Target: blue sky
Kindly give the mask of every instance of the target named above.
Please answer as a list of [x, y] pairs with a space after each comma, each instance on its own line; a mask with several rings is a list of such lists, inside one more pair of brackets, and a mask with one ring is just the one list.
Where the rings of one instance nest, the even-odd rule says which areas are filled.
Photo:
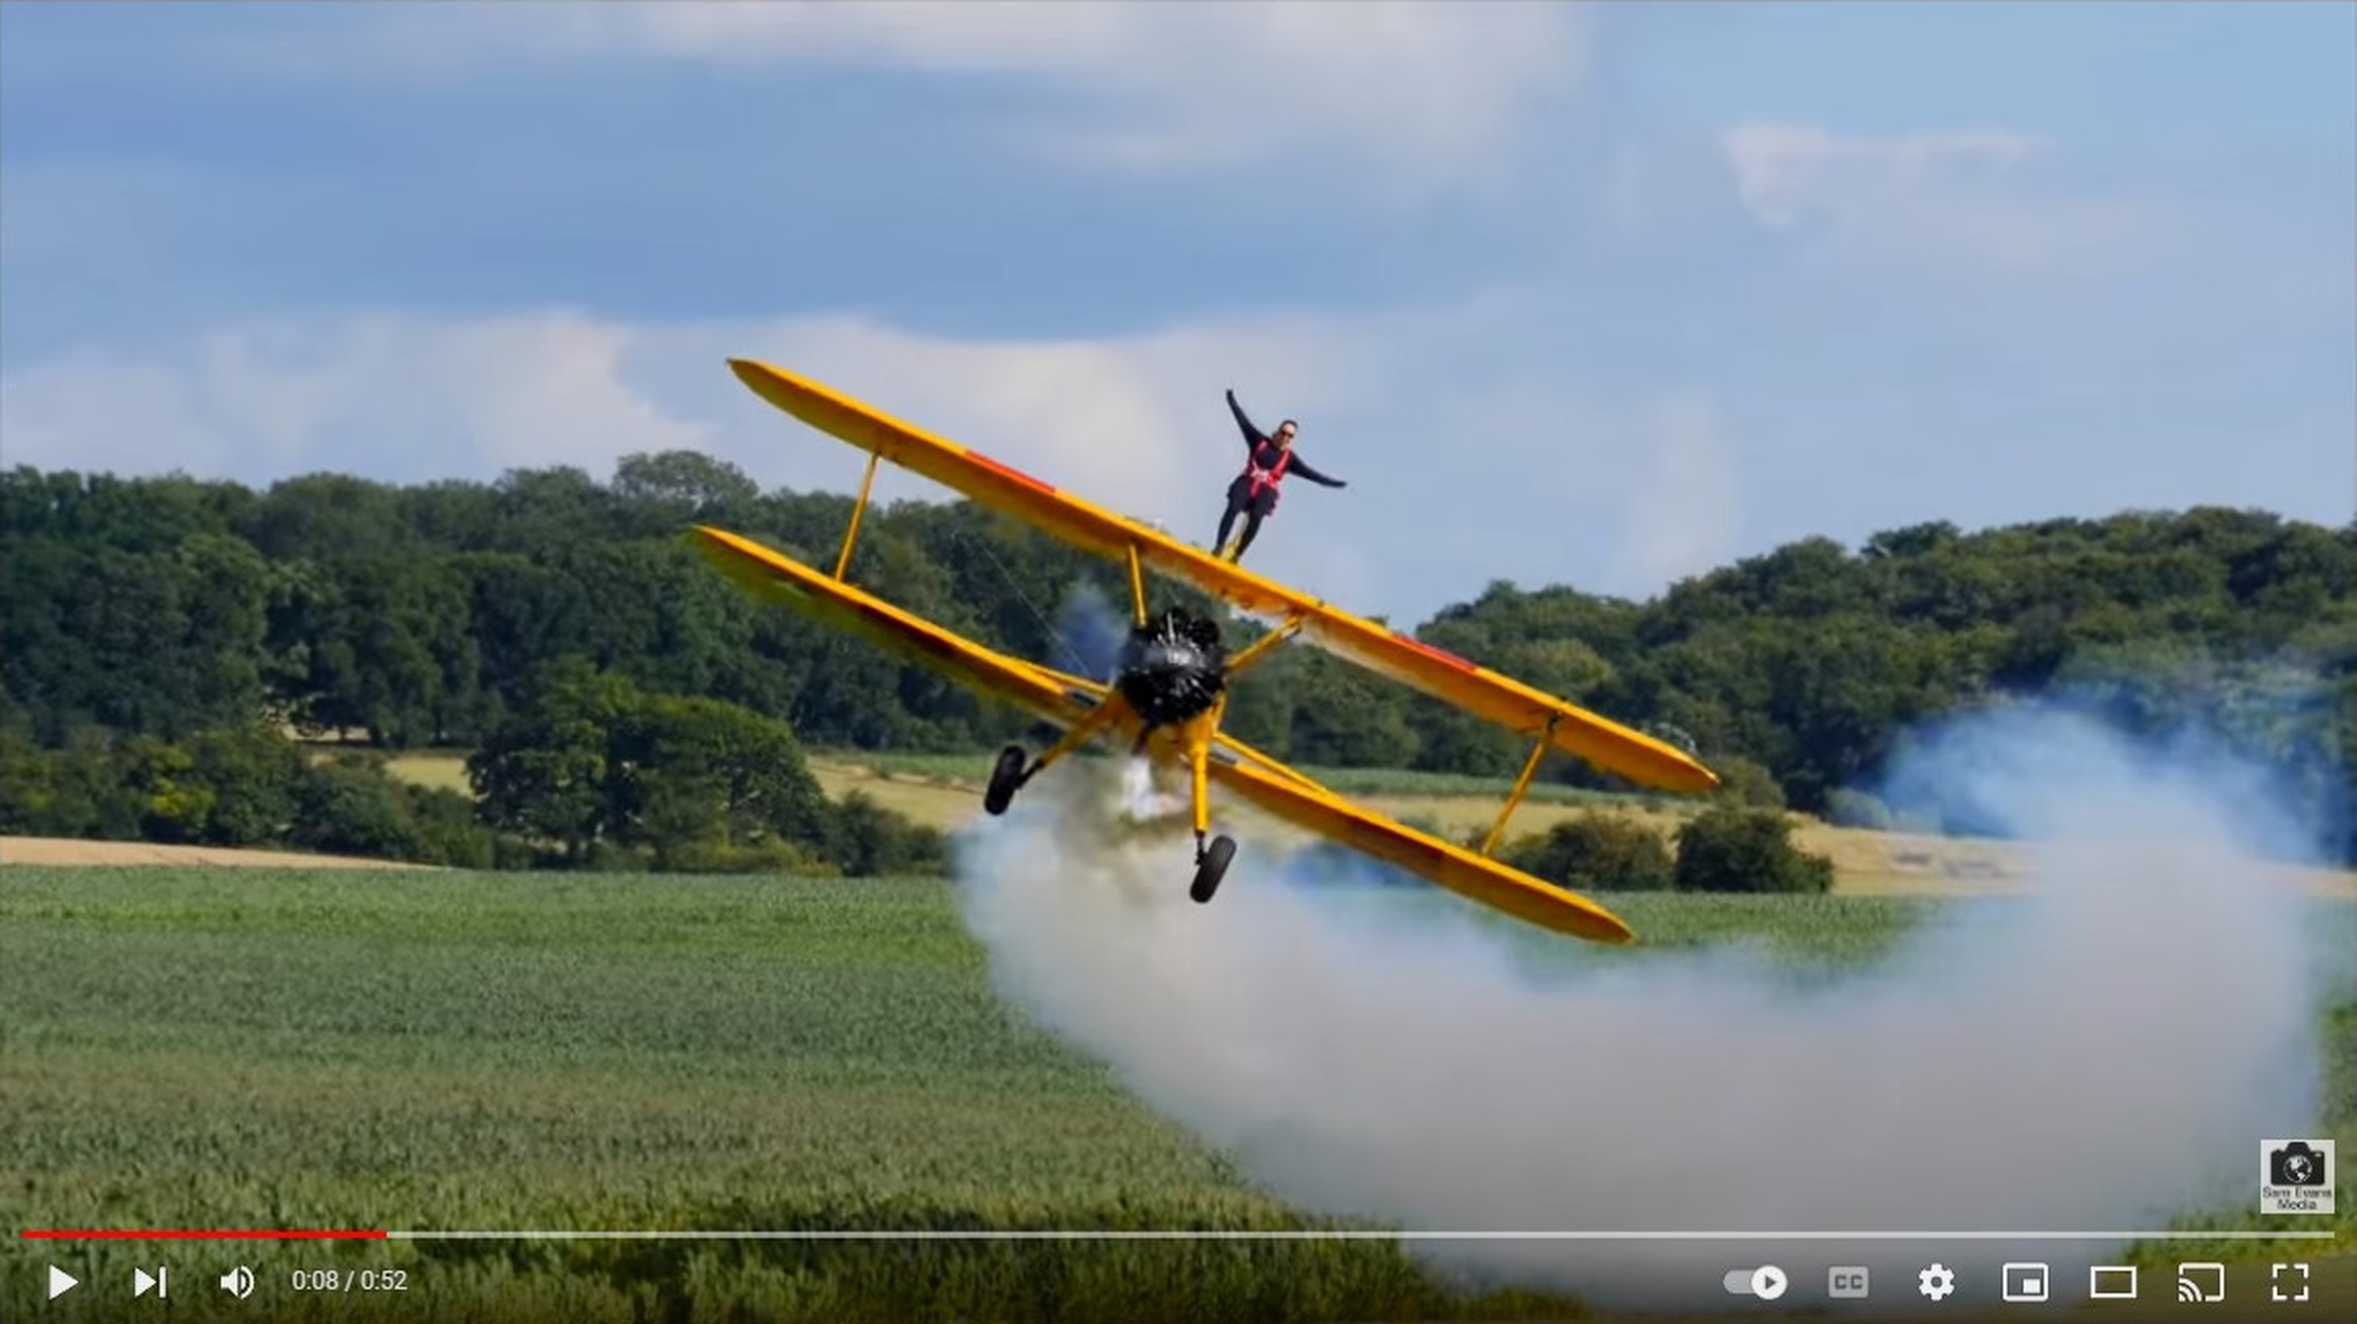
[[1295, 487], [1254, 553], [1261, 568], [1358, 607], [1414, 620], [1499, 578], [1631, 594], [1813, 532], [1848, 540], [1926, 518], [1984, 523], [2218, 502], [2343, 523], [2357, 492], [2357, 5], [1084, 6], [746, 5], [713, 6], [0, 6], [0, 452], [8, 463], [271, 479], [326, 468], [404, 480], [572, 462], [602, 476], [627, 451], [689, 445], [729, 457], [767, 484], [850, 488], [857, 457], [758, 405], [720, 367], [728, 353], [773, 359], [1188, 536], [1206, 539], [1237, 451], [1218, 393], [1231, 384], [1263, 420], [1299, 416], [1304, 453], [1351, 488]]

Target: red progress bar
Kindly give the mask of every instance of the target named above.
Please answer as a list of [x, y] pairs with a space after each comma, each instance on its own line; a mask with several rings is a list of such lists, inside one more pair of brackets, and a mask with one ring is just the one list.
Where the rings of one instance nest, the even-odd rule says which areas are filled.
[[381, 1229], [324, 1230], [312, 1229], [280, 1230], [248, 1229], [26, 1229], [19, 1234], [23, 1239], [40, 1240], [386, 1240], [387, 1232]]

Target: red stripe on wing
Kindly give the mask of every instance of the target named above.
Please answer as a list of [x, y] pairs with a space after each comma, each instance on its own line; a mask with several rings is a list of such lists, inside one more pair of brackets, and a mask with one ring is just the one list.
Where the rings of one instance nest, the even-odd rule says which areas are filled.
[[1058, 491], [1055, 487], [1010, 466], [994, 460], [978, 451], [967, 449], [964, 457], [992, 471], [1025, 484], [1043, 493], [1053, 495]]
[[1394, 639], [1406, 646], [1469, 673], [1477, 670], [1476, 664], [1447, 650], [1431, 645], [1395, 629], [1392, 633]]

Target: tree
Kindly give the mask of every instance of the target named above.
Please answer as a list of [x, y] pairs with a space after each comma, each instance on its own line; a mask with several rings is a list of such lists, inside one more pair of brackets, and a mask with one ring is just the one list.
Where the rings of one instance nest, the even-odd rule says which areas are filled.
[[1406, 719], [1407, 693], [1402, 687], [1323, 653], [1308, 654], [1302, 663], [1301, 698], [1294, 708], [1288, 743], [1292, 758], [1310, 764], [1349, 766], [1404, 767], [1414, 763], [1418, 736]]
[[298, 794], [309, 769], [301, 750], [277, 731], [252, 721], [244, 726], [201, 731], [188, 742], [188, 780], [208, 791], [209, 811], [189, 836], [205, 842], [228, 846], [283, 841], [298, 812]]
[[916, 823], [880, 805], [862, 792], [854, 792], [835, 810], [827, 829], [830, 856], [846, 875], [941, 874], [949, 868], [947, 843], [937, 830]]
[[205, 726], [250, 721], [264, 705], [264, 642], [271, 573], [249, 547], [221, 534], [199, 533], [165, 553], [130, 553], [104, 545], [76, 545], [42, 538], [9, 545], [0, 557], [0, 679], [32, 715], [34, 731], [49, 744], [80, 721], [174, 738]]
[[499, 828], [562, 844], [570, 860], [588, 863], [600, 850], [643, 854], [660, 865], [714, 857], [713, 851], [768, 851], [774, 846], [809, 854], [832, 854], [844, 840], [788, 726], [718, 700], [647, 694], [627, 679], [571, 659], [545, 670], [521, 709], [498, 729], [467, 765], [487, 821]]
[[555, 663], [537, 678], [536, 692], [467, 759], [467, 770], [485, 820], [496, 828], [559, 843], [570, 859], [581, 860], [591, 844], [610, 833], [622, 815], [613, 782], [625, 772], [611, 765], [615, 733], [639, 701], [638, 691], [624, 678], [597, 672], [577, 657]]
[[286, 839], [306, 849], [468, 868], [489, 868], [498, 862], [493, 834], [476, 820], [473, 803], [455, 792], [400, 783], [388, 776], [381, 760], [365, 754], [349, 753], [307, 769], [294, 790], [297, 813]]
[[279, 635], [301, 640], [300, 647], [287, 649], [288, 691], [297, 721], [311, 733], [364, 729], [374, 744], [398, 748], [474, 732], [470, 725], [484, 711], [479, 698], [480, 653], [473, 634], [469, 583], [453, 563], [388, 557], [353, 558], [314, 571], [291, 584], [278, 624]]
[[1684, 823], [1677, 834], [1676, 885], [1682, 890], [1721, 892], [1815, 893], [1829, 890], [1834, 870], [1830, 858], [1801, 852], [1788, 840], [1793, 821], [1780, 812], [1718, 806]]
[[298, 791], [298, 811], [290, 838], [293, 844], [319, 852], [399, 859], [417, 859], [424, 853], [419, 834], [404, 802], [402, 792], [373, 762], [361, 755], [347, 755], [311, 770]]
[[642, 530], [649, 534], [669, 533], [688, 521], [734, 524], [751, 512], [760, 495], [758, 486], [732, 463], [685, 449], [653, 453], [637, 452], [626, 455], [618, 462], [610, 490], [623, 502], [640, 509]]
[[1555, 825], [1544, 835], [1524, 839], [1506, 852], [1506, 862], [1536, 876], [1576, 890], [1665, 890], [1673, 884], [1674, 868], [1671, 853], [1659, 834], [1637, 821], [1591, 810]]
[[765, 838], [814, 843], [826, 841], [828, 809], [823, 793], [805, 767], [798, 743], [787, 725], [711, 699], [643, 696], [614, 733], [616, 761], [630, 772], [632, 779], [616, 791], [618, 837], [630, 842], [651, 841], [664, 817], [650, 813], [667, 799], [674, 805], [669, 822], [680, 823], [680, 800], [710, 806], [727, 841], [758, 841]]
[[321, 472], [277, 482], [249, 509], [235, 530], [264, 557], [276, 561], [307, 560], [321, 562], [352, 556], [385, 556], [403, 549], [408, 542], [393, 487], [348, 475]]

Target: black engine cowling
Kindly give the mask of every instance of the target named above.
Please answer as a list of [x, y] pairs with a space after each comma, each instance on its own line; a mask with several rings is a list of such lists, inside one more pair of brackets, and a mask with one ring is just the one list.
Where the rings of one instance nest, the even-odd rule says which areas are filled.
[[1210, 709], [1224, 690], [1225, 649], [1216, 623], [1174, 607], [1132, 629], [1121, 650], [1115, 688], [1150, 727], [1179, 723]]

